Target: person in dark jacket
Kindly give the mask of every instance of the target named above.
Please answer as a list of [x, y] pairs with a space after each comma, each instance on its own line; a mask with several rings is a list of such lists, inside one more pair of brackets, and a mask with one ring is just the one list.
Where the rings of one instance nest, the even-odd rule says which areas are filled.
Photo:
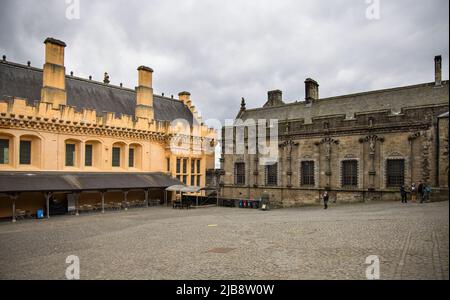
[[407, 193], [404, 185], [403, 184], [400, 188], [401, 197], [402, 199], [402, 203], [407, 203]]
[[420, 203], [423, 203], [425, 199], [424, 200], [425, 186], [421, 181], [418, 186], [418, 194], [420, 198]]
[[327, 209], [328, 208], [329, 196], [327, 191], [325, 191], [323, 195], [324, 207], [324, 209]]

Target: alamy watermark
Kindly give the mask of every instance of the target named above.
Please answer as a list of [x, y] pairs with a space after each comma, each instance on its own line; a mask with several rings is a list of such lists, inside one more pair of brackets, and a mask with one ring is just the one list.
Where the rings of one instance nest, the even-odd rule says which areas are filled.
[[79, 280], [80, 278], [80, 260], [78, 256], [74, 255], [71, 255], [66, 258], [66, 264], [70, 264], [69, 265], [66, 269], [65, 275], [67, 280]]
[[368, 6], [367, 6], [365, 14], [367, 19], [370, 20], [380, 20], [381, 16], [381, 10], [380, 1], [382, 0], [365, 0], [365, 1]]
[[380, 260], [378, 256], [374, 255], [371, 255], [367, 257], [365, 262], [368, 266], [369, 265], [366, 269], [366, 278], [369, 280], [379, 280], [380, 278]]
[[80, 0], [65, 0], [66, 6], [65, 15], [68, 20], [76, 20], [80, 19]]

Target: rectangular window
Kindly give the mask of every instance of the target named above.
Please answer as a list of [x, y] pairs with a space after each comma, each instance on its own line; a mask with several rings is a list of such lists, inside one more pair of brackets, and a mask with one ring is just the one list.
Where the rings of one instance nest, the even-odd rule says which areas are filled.
[[195, 186], [195, 182], [196, 184], [195, 179], [195, 175], [191, 175], [190, 178], [191, 182], [190, 183], [191, 186]]
[[197, 160], [197, 173], [200, 174], [201, 172], [201, 160]]
[[31, 141], [20, 141], [20, 159], [19, 157], [20, 164], [25, 165], [30, 165], [31, 163]]
[[178, 175], [176, 176], [177, 180], [181, 181], [181, 177], [182, 176]]
[[167, 166], [166, 164], [167, 170], [167, 172], [170, 172], [170, 168], [171, 170], [170, 165], [170, 158], [166, 158], [166, 162]]
[[387, 164], [386, 168], [387, 174], [387, 186], [390, 187], [399, 187], [403, 185], [404, 185], [405, 160], [395, 159], [397, 160], [387, 160]]
[[183, 183], [186, 184], [187, 184], [187, 175], [183, 175]]
[[66, 149], [65, 166], [72, 167], [74, 166], [75, 156], [75, 144], [66, 144]]
[[308, 186], [313, 186], [315, 185], [314, 166], [314, 161], [305, 161], [301, 162], [301, 185]]
[[129, 167], [134, 167], [134, 150], [135, 149], [131, 148], [129, 150]]
[[183, 174], [187, 173], [187, 159], [183, 159]]
[[120, 167], [120, 163], [121, 149], [118, 147], [113, 147], [112, 152], [112, 166], [115, 167]]
[[191, 174], [195, 173], [195, 159], [191, 159]]
[[197, 177], [197, 182], [196, 186], [200, 187], [201, 185], [201, 177], [199, 174]]
[[358, 184], [358, 162], [355, 160], [350, 160], [348, 161], [343, 161], [342, 164], [342, 186], [345, 187], [356, 187]]
[[7, 139], [0, 139], [0, 164], [9, 164], [9, 140]]
[[93, 163], [93, 145], [87, 144], [85, 146], [85, 166], [92, 167]]
[[235, 171], [234, 169], [235, 175], [235, 184], [238, 185], [245, 185], [245, 163], [239, 162], [241, 163], [235, 163]]
[[181, 173], [181, 159], [177, 158], [176, 163], [176, 173], [179, 174]]
[[269, 186], [276, 186], [278, 183], [278, 163], [276, 163], [274, 164], [265, 166], [265, 177], [266, 185]]

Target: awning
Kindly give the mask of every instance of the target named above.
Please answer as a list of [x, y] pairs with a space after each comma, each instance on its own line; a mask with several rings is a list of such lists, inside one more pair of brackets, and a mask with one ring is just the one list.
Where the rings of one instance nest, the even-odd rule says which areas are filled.
[[139, 189], [164, 188], [181, 183], [177, 179], [173, 178], [166, 174], [158, 172], [154, 173], [102, 173], [46, 172], [0, 172], [0, 193], [27, 192], [71, 192], [82, 191]]
[[196, 193], [202, 190], [202, 188], [200, 187], [189, 186], [181, 185], [174, 185], [167, 188], [166, 187], [166, 191], [178, 192], [187, 193]]

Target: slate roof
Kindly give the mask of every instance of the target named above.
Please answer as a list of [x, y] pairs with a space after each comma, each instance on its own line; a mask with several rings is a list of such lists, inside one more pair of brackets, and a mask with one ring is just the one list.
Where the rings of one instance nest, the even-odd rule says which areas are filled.
[[343, 115], [348, 119], [352, 119], [356, 113], [365, 113], [386, 110], [396, 113], [400, 113], [403, 108], [440, 105], [448, 105], [449, 101], [449, 86], [448, 81], [442, 81], [442, 86], [436, 87], [434, 82], [402, 87], [352, 94], [314, 100], [313, 104], [307, 104], [303, 101], [293, 103], [281, 104], [277, 106], [248, 109], [239, 113], [238, 117], [243, 120], [251, 119], [255, 120], [262, 119], [272, 119], [285, 120], [304, 119], [305, 123], [309, 123], [315, 118]]
[[[134, 116], [135, 112], [136, 94], [134, 90], [101, 83], [68, 75], [66, 77], [67, 105], [75, 107], [79, 111], [85, 108], [95, 109], [99, 115], [104, 112], [114, 112], [117, 117], [123, 114]], [[42, 84], [43, 70], [14, 63], [1, 61], [0, 64], [0, 100], [8, 96], [18, 97], [26, 99], [30, 105], [40, 100]], [[159, 121], [172, 121], [176, 119], [182, 119], [186, 120], [191, 124], [196, 121], [188, 107], [180, 100], [154, 95], [154, 111], [155, 119]]]
[[106, 190], [134, 189], [157, 188], [166, 188], [173, 185], [181, 184], [181, 182], [163, 173], [111, 173], [61, 172], [0, 172], [0, 193], [23, 192], [44, 192], [48, 191], [57, 192], [89, 191]]

